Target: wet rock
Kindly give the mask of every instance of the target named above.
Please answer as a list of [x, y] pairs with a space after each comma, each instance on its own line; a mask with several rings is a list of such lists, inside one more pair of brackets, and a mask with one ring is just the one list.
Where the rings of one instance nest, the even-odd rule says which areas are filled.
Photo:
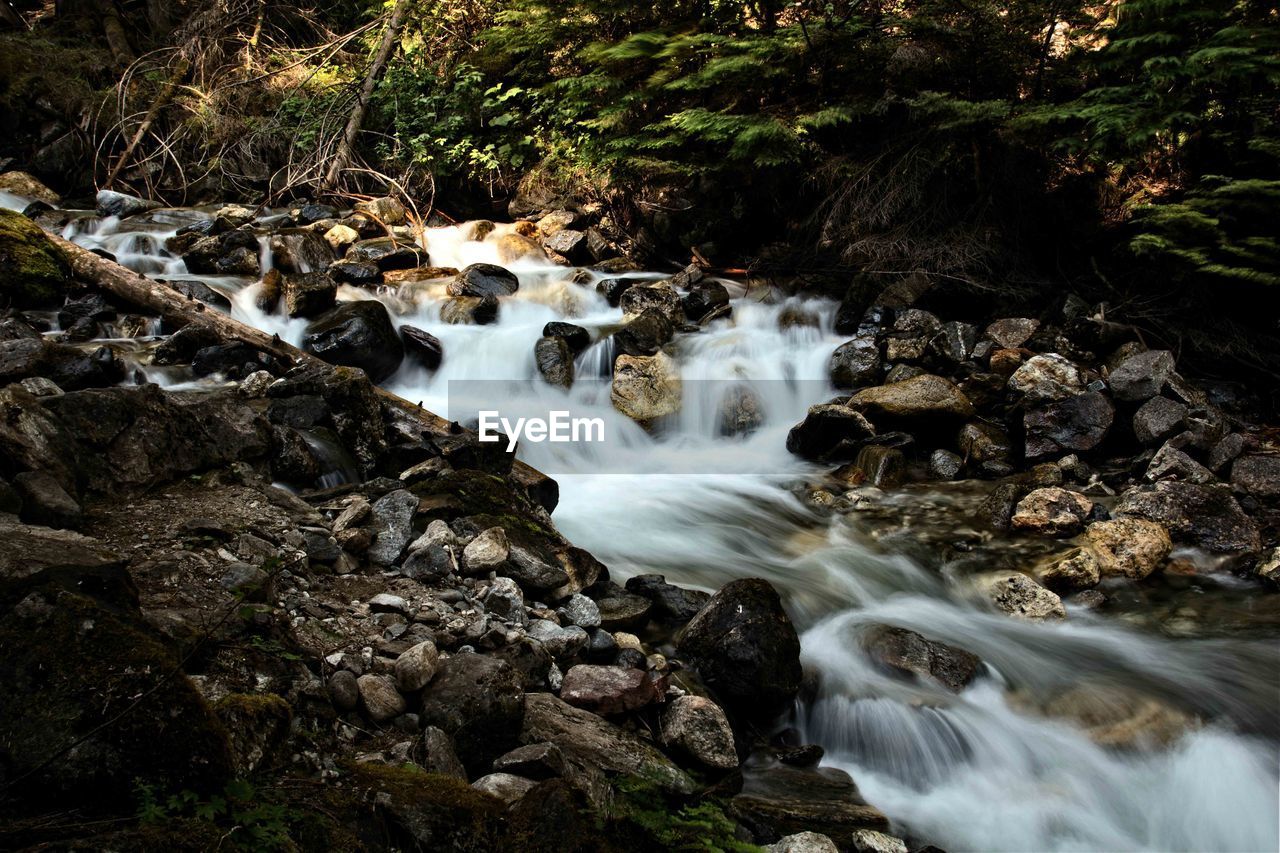
[[332, 364], [359, 368], [364, 371], [372, 382], [379, 383], [390, 377], [399, 367], [404, 355], [404, 346], [391, 321], [388, 311], [382, 303], [372, 300], [359, 300], [340, 304], [311, 323], [303, 339], [303, 349]]
[[671, 340], [674, 334], [674, 328], [665, 314], [655, 308], [648, 308], [612, 336], [617, 353], [635, 356], [652, 356]]
[[219, 274], [256, 276], [261, 273], [260, 258], [260, 249], [257, 236], [249, 229], [236, 229], [219, 234], [198, 238], [181, 255], [188, 271], [197, 274]]
[[333, 247], [321, 236], [314, 231], [306, 229], [286, 229], [275, 233], [270, 237], [269, 246], [273, 260], [273, 266], [283, 272], [301, 274], [324, 272], [334, 260]]
[[580, 593], [571, 596], [561, 609], [561, 617], [573, 625], [586, 629], [598, 628], [601, 623], [601, 612], [595, 601]]
[[838, 853], [839, 849], [829, 837], [815, 832], [806, 831], [782, 837], [764, 849], [771, 853]]
[[358, 241], [351, 245], [344, 256], [347, 261], [369, 263], [373, 264], [382, 271], [409, 269], [429, 264], [430, 260], [427, 251], [411, 242], [407, 242], [388, 237]]
[[169, 287], [191, 300], [198, 301], [224, 312], [230, 313], [231, 303], [228, 298], [202, 282], [193, 280], [184, 280], [168, 282]]
[[995, 321], [988, 325], [985, 331], [986, 336], [995, 342], [999, 347], [1012, 350], [1017, 349], [1025, 344], [1039, 328], [1040, 324], [1038, 320], [1026, 318], [1006, 318]]
[[21, 309], [52, 307], [60, 301], [71, 277], [70, 265], [64, 253], [49, 241], [39, 226], [17, 213], [0, 208], [0, 296], [8, 306]]
[[568, 573], [558, 566], [552, 566], [521, 548], [510, 546], [507, 564], [503, 570], [522, 587], [536, 591], [543, 591], [563, 586], [569, 579]]
[[1093, 507], [1092, 501], [1082, 495], [1062, 488], [1050, 487], [1035, 489], [1019, 501], [1010, 522], [1014, 530], [1048, 536], [1065, 536], [1074, 535], [1082, 530], [1085, 521]]
[[996, 349], [990, 353], [988, 362], [990, 371], [995, 375], [1002, 377], [1010, 377], [1023, 365], [1023, 354], [1021, 350], [1003, 349]]
[[291, 273], [282, 277], [282, 296], [284, 300], [286, 312], [290, 317], [313, 317], [332, 309], [335, 305], [337, 285], [325, 272], [312, 272], [308, 273]]
[[677, 640], [677, 647], [681, 655], [696, 668], [706, 684], [726, 705], [748, 717], [766, 718], [781, 711], [791, 700], [799, 689], [802, 673], [799, 658], [799, 641], [794, 627], [783, 609], [777, 593], [766, 580], [748, 578], [731, 582], [712, 596], [708, 603], [684, 628]]
[[62, 486], [57, 480], [45, 471], [31, 471], [17, 474], [13, 479], [13, 485], [22, 503], [21, 517], [23, 521], [53, 528], [72, 529], [80, 527], [83, 520], [83, 512], [79, 504]]
[[722, 709], [706, 697], [688, 695], [675, 698], [662, 713], [659, 739], [664, 746], [689, 756], [705, 767], [720, 770], [730, 770], [736, 768], [739, 762], [735, 748], [733, 731]]
[[1000, 475], [1011, 471], [1010, 458], [1012, 454], [1012, 445], [1007, 432], [1001, 427], [981, 421], [974, 421], [964, 425], [959, 432], [957, 442], [960, 451], [971, 466], [984, 473]]
[[575, 356], [586, 350], [591, 345], [591, 336], [589, 331], [581, 326], [566, 322], [554, 321], [546, 324], [542, 331], [544, 337], [562, 338], [568, 345], [571, 351]]
[[1162, 701], [1126, 687], [1085, 683], [1071, 688], [1046, 701], [1040, 710], [1048, 716], [1069, 721], [1076, 727], [1082, 729], [1092, 742], [1105, 747], [1146, 751], [1168, 747], [1197, 724], [1192, 717]]
[[65, 391], [75, 391], [83, 389], [116, 385], [125, 377], [125, 367], [110, 347], [102, 347], [88, 354], [77, 348], [59, 344], [45, 338], [24, 339], [0, 341], [0, 385], [41, 377], [48, 379]]
[[534, 357], [536, 366], [540, 374], [548, 384], [566, 389], [572, 386], [574, 379], [574, 364], [572, 351], [566, 339], [559, 337], [549, 337], [543, 336], [534, 345]]
[[375, 263], [346, 260], [341, 260], [331, 264], [326, 271], [334, 281], [361, 287], [371, 287], [383, 281], [383, 275]]
[[507, 805], [512, 806], [524, 797], [535, 785], [534, 781], [518, 776], [506, 773], [489, 773], [470, 784], [473, 789], [497, 798]]
[[275, 372], [281, 371], [281, 366], [277, 359], [253, 346], [240, 341], [225, 342], [198, 349], [191, 358], [192, 371], [198, 376], [206, 376], [218, 374], [232, 380], [239, 380], [263, 369]]
[[1210, 469], [1219, 473], [1226, 465], [1240, 456], [1244, 452], [1245, 442], [1243, 436], [1238, 433], [1230, 433], [1224, 437], [1211, 448], [1207, 458], [1207, 464]]
[[436, 726], [453, 738], [458, 756], [470, 774], [477, 775], [488, 771], [495, 759], [515, 746], [521, 732], [525, 711], [519, 675], [508, 663], [486, 655], [460, 653], [444, 660], [422, 698], [421, 717], [426, 725]]
[[1113, 394], [1118, 400], [1132, 402], [1147, 400], [1159, 394], [1174, 371], [1175, 363], [1172, 353], [1166, 350], [1153, 350], [1135, 354], [1125, 359], [1110, 373], [1109, 380]]
[[100, 190], [96, 195], [97, 212], [101, 217], [113, 216], [121, 218], [126, 218], [160, 208], [161, 203], [118, 192], [107, 190]]
[[514, 294], [519, 288], [519, 281], [515, 274], [503, 267], [491, 264], [478, 263], [467, 266], [448, 284], [447, 291], [450, 296], [461, 297], [499, 297]]
[[848, 389], [862, 388], [879, 382], [881, 367], [880, 351], [873, 335], [856, 337], [842, 344], [833, 352], [829, 364], [829, 373], [832, 381], [837, 388]]
[[1085, 537], [1097, 558], [1102, 576], [1120, 575], [1137, 580], [1147, 577], [1164, 563], [1173, 547], [1168, 533], [1163, 526], [1155, 522], [1136, 518], [1118, 518], [1093, 523], [1085, 530]]
[[650, 600], [638, 595], [616, 591], [600, 597], [596, 603], [600, 613], [600, 625], [607, 630], [638, 630], [648, 623], [652, 607]]
[[1013, 616], [1030, 621], [1042, 621], [1046, 619], [1061, 619], [1066, 617], [1066, 611], [1060, 597], [1023, 574], [1008, 573], [983, 579], [980, 584], [987, 596], [998, 609]]
[[516, 232], [500, 235], [495, 240], [495, 247], [499, 260], [503, 263], [513, 263], [522, 259], [529, 258], [545, 261], [546, 255], [539, 242], [524, 234]]
[[580, 664], [572, 667], [565, 673], [560, 693], [561, 699], [570, 705], [603, 715], [621, 714], [641, 708], [660, 700], [661, 697], [655, 684], [644, 670], [620, 667]]
[[564, 257], [572, 263], [581, 263], [588, 262], [591, 256], [587, 242], [587, 236], [584, 232], [563, 228], [543, 238], [542, 245], [545, 249]]
[[399, 655], [394, 665], [394, 673], [397, 686], [402, 692], [411, 693], [420, 690], [428, 684], [434, 676], [438, 667], [439, 656], [435, 645], [432, 641], [426, 640], [413, 646]]
[[355, 710], [358, 704], [360, 696], [357, 676], [349, 670], [342, 669], [333, 673], [328, 682], [327, 687], [328, 696], [334, 707], [343, 712]]
[[616, 307], [620, 304], [622, 296], [632, 287], [644, 281], [640, 279], [626, 278], [608, 278], [600, 281], [596, 286], [596, 291], [605, 297], [610, 306]]
[[614, 362], [611, 401], [615, 409], [641, 423], [647, 423], [675, 413], [680, 410], [682, 385], [675, 362], [663, 353], [652, 356], [639, 356], [621, 355]]
[[482, 532], [465, 547], [462, 554], [464, 567], [469, 574], [477, 575], [500, 569], [507, 560], [510, 553], [510, 547], [504, 531], [499, 527], [493, 527]]
[[1118, 516], [1129, 516], [1157, 522], [1164, 526], [1174, 539], [1198, 545], [1212, 552], [1254, 551], [1261, 547], [1259, 532], [1253, 521], [1244, 513], [1227, 487], [1216, 485], [1200, 485], [1175, 481], [1161, 481], [1150, 487], [1133, 488], [1123, 493], [1112, 514]]
[[681, 624], [689, 621], [703, 608], [710, 599], [710, 595], [704, 591], [687, 589], [668, 583], [662, 575], [652, 574], [645, 574], [630, 577], [624, 585], [627, 591], [648, 599], [653, 605], [653, 616], [661, 621], [673, 624]]
[[382, 226], [395, 226], [405, 224], [408, 220], [407, 211], [403, 204], [393, 197], [386, 196], [358, 202], [354, 205], [353, 210], [357, 213], [366, 215]]
[[1043, 407], [1029, 410], [1023, 415], [1026, 438], [1025, 454], [1028, 460], [1075, 452], [1080, 453], [1096, 449], [1105, 438], [1114, 420], [1115, 409], [1106, 396], [1099, 392], [1087, 392], [1051, 402]]
[[680, 297], [676, 290], [665, 282], [654, 284], [637, 284], [625, 290], [621, 295], [619, 302], [625, 318], [637, 316], [651, 309], [656, 310], [674, 324], [681, 322], [683, 317], [683, 311], [680, 305]]
[[820, 404], [810, 408], [804, 421], [792, 428], [788, 434], [786, 445], [788, 451], [807, 459], [822, 461], [855, 458], [858, 452], [876, 433], [875, 429], [863, 414], [848, 406], [836, 404]]
[[21, 171], [7, 171], [0, 175], [0, 189], [23, 197], [43, 202], [48, 205], [58, 205], [61, 201], [61, 197], [31, 174]]
[[872, 660], [894, 673], [935, 681], [956, 694], [972, 683], [981, 666], [981, 661], [976, 655], [948, 644], [928, 639], [916, 632], [901, 628], [881, 625], [872, 627], [861, 639], [861, 646]]
[[1254, 574], [1263, 580], [1275, 584], [1280, 584], [1280, 546], [1262, 554], [1254, 567]]
[[864, 389], [853, 396], [849, 406], [893, 419], [912, 420], [953, 417], [966, 418], [973, 416], [973, 406], [967, 397], [951, 382], [939, 376], [927, 374], [894, 384]]
[[419, 499], [407, 490], [396, 490], [385, 495], [372, 505], [372, 521], [370, 525], [374, 532], [374, 538], [367, 555], [369, 560], [378, 565], [391, 565], [398, 561], [413, 533], [412, 521], [419, 505]]
[[1154, 396], [1142, 405], [1134, 414], [1132, 423], [1135, 436], [1142, 444], [1157, 444], [1173, 436], [1181, 429], [1188, 410], [1186, 406], [1162, 396]]
[[833, 838], [848, 839], [856, 829], [888, 829], [888, 820], [879, 810], [865, 802], [850, 776], [843, 771], [832, 767], [805, 768], [778, 765], [762, 767], [758, 770], [744, 769], [742, 791], [729, 801], [727, 812], [747, 827], [759, 839], [773, 839], [805, 831], [818, 833]]
[[453, 325], [486, 325], [496, 321], [499, 310], [499, 301], [494, 297], [456, 297], [445, 300], [441, 305], [441, 319], [446, 323]]
[[493, 580], [483, 598], [483, 603], [486, 611], [509, 622], [523, 623], [525, 619], [524, 609], [525, 605], [523, 594], [518, 585], [514, 580], [508, 577], [498, 577]]
[[949, 481], [957, 478], [963, 466], [963, 460], [959, 455], [944, 449], [936, 449], [929, 457], [929, 475], [935, 479]]
[[1101, 580], [1101, 571], [1098, 558], [1093, 551], [1086, 549], [1076, 549], [1065, 556], [1051, 562], [1040, 574], [1040, 581], [1048, 588], [1062, 594], [1092, 588]]
[[518, 747], [495, 760], [492, 767], [495, 772], [509, 773], [529, 779], [540, 781], [565, 776], [567, 767], [562, 751], [554, 743], [544, 742], [528, 744]]
[[1079, 370], [1071, 361], [1056, 353], [1049, 353], [1032, 357], [1011, 375], [1008, 382], [1008, 389], [1024, 396], [1029, 402], [1051, 402], [1078, 395], [1085, 390], [1085, 384]]
[[683, 297], [682, 304], [685, 316], [691, 320], [697, 322], [713, 311], [729, 304], [730, 298], [727, 288], [718, 282], [710, 281], [703, 281], [693, 287], [688, 294]]
[[399, 330], [404, 346], [406, 358], [415, 363], [431, 371], [438, 369], [443, 360], [443, 346], [437, 337], [416, 327], [409, 325], [401, 325]]
[[851, 835], [851, 849], [856, 853], [908, 853], [908, 848], [905, 842], [901, 839], [883, 832], [866, 829], [857, 829]]
[[878, 488], [887, 489], [895, 488], [901, 485], [906, 475], [906, 463], [905, 456], [901, 450], [895, 447], [875, 444], [863, 447], [856, 458], [855, 465], [866, 474], [866, 480]]
[[1174, 480], [1202, 484], [1215, 482], [1214, 474], [1176, 446], [1177, 439], [1165, 443], [1152, 458], [1144, 475], [1147, 481]]
[[542, 644], [554, 658], [561, 659], [570, 657], [586, 646], [590, 639], [585, 630], [575, 626], [562, 627], [548, 620], [537, 619], [530, 622], [527, 628], [527, 635]]
[[1232, 486], [1235, 490], [1259, 499], [1268, 500], [1280, 498], [1280, 456], [1246, 455], [1238, 457], [1232, 466], [1230, 478]]

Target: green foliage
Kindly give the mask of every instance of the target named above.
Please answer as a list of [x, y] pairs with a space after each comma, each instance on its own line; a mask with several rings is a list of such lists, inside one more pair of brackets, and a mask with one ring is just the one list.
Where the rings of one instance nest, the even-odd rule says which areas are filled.
[[707, 798], [693, 805], [673, 806], [659, 786], [649, 780], [637, 776], [618, 781], [615, 818], [628, 823], [647, 837], [655, 849], [709, 853], [754, 853], [762, 848], [739, 841], [735, 835], [735, 823], [727, 817], [719, 804]]
[[225, 832], [224, 840], [232, 849], [255, 850], [279, 850], [291, 848], [289, 825], [294, 816], [285, 806], [269, 801], [248, 782], [241, 780], [228, 782], [222, 793], [205, 798], [190, 790], [184, 790], [161, 799], [155, 787], [140, 781], [135, 781], [135, 795], [139, 805], [138, 818], [145, 825], [160, 825], [177, 819], [190, 818], [216, 825]]

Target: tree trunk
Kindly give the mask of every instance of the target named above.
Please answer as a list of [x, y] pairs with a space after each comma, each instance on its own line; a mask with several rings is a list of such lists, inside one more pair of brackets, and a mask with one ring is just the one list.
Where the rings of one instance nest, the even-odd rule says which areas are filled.
[[343, 171], [350, 165], [354, 156], [355, 143], [366, 114], [369, 101], [384, 71], [386, 63], [395, 47], [398, 36], [410, 4], [409, 0], [397, 0], [388, 23], [383, 32], [381, 43], [367, 72], [337, 151], [324, 180], [323, 186], [327, 189], [335, 189]]
[[28, 28], [25, 21], [12, 7], [7, 0], [0, 0], [0, 21], [21, 30], [27, 30]]

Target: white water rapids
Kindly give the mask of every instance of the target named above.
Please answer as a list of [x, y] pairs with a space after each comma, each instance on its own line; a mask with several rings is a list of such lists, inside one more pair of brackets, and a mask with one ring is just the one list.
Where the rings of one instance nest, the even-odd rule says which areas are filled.
[[[842, 340], [832, 332], [834, 303], [796, 298], [768, 305], [759, 293], [726, 281], [734, 296], [732, 318], [676, 339], [676, 356], [683, 379], [739, 380], [753, 388], [763, 403], [765, 425], [747, 439], [724, 439], [717, 428], [718, 399], [700, 399], [702, 389], [724, 387], [688, 381], [679, 423], [654, 438], [613, 410], [595, 382], [569, 393], [573, 410], [606, 418], [616, 439], [605, 445], [524, 444], [521, 458], [556, 474], [562, 497], [554, 518], [562, 533], [606, 562], [616, 580], [641, 572], [660, 572], [676, 583], [713, 589], [735, 577], [764, 576], [778, 588], [801, 629], [804, 665], [821, 676], [818, 696], [797, 709], [795, 724], [805, 738], [827, 748], [825, 762], [849, 770], [868, 801], [886, 812], [902, 833], [949, 850], [1277, 850], [1279, 660], [1274, 631], [1259, 640], [1207, 626], [1199, 637], [1175, 638], [1082, 610], [1060, 624], [1024, 624], [976, 605], [945, 566], [924, 566], [872, 539], [856, 515], [828, 517], [811, 509], [786, 487], [818, 472], [785, 451], [785, 433], [820, 396], [804, 380], [825, 383], [827, 357]], [[519, 293], [503, 300], [498, 322], [485, 326], [448, 325], [439, 319], [443, 286], [417, 287], [414, 301], [382, 295], [397, 321], [424, 328], [443, 342], [444, 363], [433, 375], [407, 366], [385, 384], [395, 392], [448, 416], [448, 380], [532, 380], [519, 386], [542, 399], [494, 403], [543, 405], [561, 392], [539, 384], [532, 348], [546, 322], [563, 318], [592, 330], [619, 325], [622, 316], [590, 287], [571, 283], [564, 268], [523, 260], [509, 265], [520, 277]], [[1136, 750], [1099, 747], [1078, 725], [1032, 713], [1013, 700], [1014, 694], [1049, 694], [1084, 681], [1134, 687], [1195, 711], [1205, 724], [1169, 744]], [[961, 695], [890, 677], [867, 661], [856, 640], [859, 628], [878, 623], [908, 628], [978, 654], [990, 668]], [[70, 226], [67, 234], [88, 247], [107, 249], [126, 265], [156, 277], [182, 278], [185, 266], [163, 252], [163, 242], [191, 213], [142, 225], [105, 220]], [[232, 296], [235, 316], [298, 345], [306, 322], [265, 315], [252, 306], [254, 286], [241, 279], [193, 276]], [[433, 266], [499, 261], [492, 242], [468, 242], [461, 227], [430, 229], [426, 241]], [[609, 344], [596, 344], [576, 360], [579, 377], [608, 376]], [[778, 326], [781, 312], [799, 308], [817, 315], [819, 326]], [[372, 298], [368, 291], [343, 287], [339, 299]]]

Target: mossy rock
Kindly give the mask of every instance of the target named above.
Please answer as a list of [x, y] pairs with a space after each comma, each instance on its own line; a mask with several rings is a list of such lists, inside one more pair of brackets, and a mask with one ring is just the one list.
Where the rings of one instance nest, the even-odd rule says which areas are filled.
[[502, 842], [506, 828], [504, 819], [505, 805], [496, 798], [473, 789], [464, 782], [451, 777], [429, 773], [410, 765], [401, 767], [369, 764], [347, 766], [349, 773], [344, 786], [361, 801], [374, 804], [387, 822], [386, 828], [401, 849], [446, 850], [468, 853], [504, 849]]
[[59, 303], [72, 274], [70, 264], [63, 251], [52, 243], [35, 223], [18, 213], [0, 209], [0, 301], [21, 309], [55, 306]]
[[231, 694], [218, 701], [214, 706], [215, 713], [226, 729], [236, 770], [241, 776], [246, 776], [267, 765], [277, 756], [288, 737], [293, 716], [291, 706], [282, 696], [269, 694]]

